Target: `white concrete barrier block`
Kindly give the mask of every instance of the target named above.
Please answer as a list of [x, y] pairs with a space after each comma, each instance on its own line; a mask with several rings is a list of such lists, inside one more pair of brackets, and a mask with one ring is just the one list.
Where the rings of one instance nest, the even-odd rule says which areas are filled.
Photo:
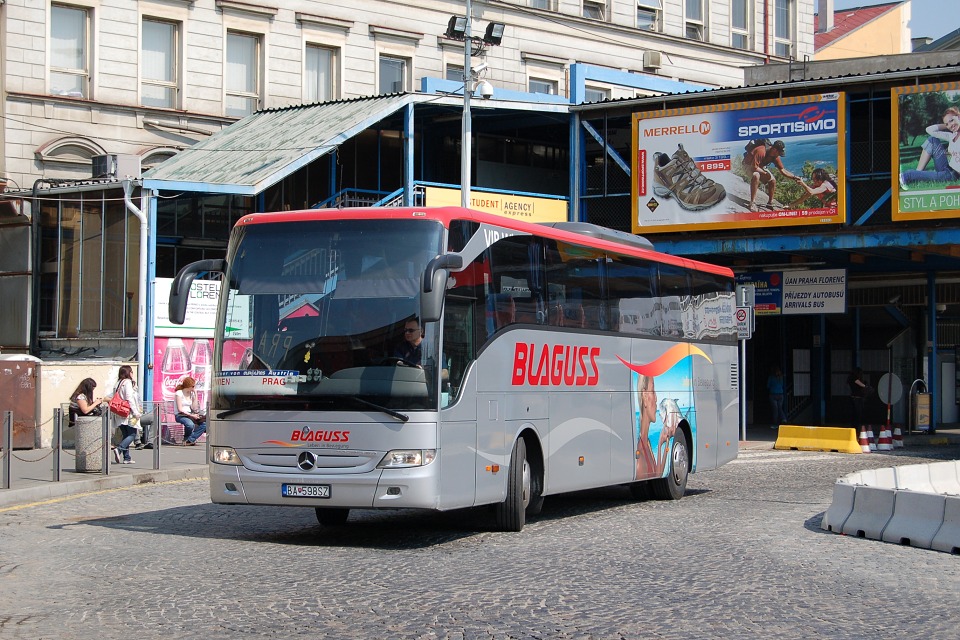
[[904, 465], [895, 468], [896, 484], [896, 489], [930, 493], [935, 493], [930, 481], [929, 465], [925, 464]]
[[958, 477], [958, 461], [954, 460], [929, 464], [930, 482], [935, 492], [941, 494], [960, 495], [960, 477]]
[[948, 553], [960, 553], [960, 497], [948, 496], [945, 500], [943, 523], [931, 542], [931, 548], [940, 551]]
[[865, 486], [874, 486], [876, 479], [876, 471], [872, 469], [869, 469], [859, 472], [860, 480], [855, 484]]
[[887, 468], [875, 469], [875, 483], [869, 486], [891, 489], [896, 489], [896, 476], [894, 468], [890, 467], [885, 467]]
[[852, 511], [853, 507], [856, 487], [854, 485], [842, 482], [837, 482], [834, 486], [833, 499], [832, 504], [824, 514], [821, 523], [821, 529], [838, 533], [842, 531], [842, 526]]
[[852, 472], [841, 478], [840, 480], [846, 483], [853, 485], [860, 485], [864, 484], [862, 474], [862, 472]]
[[943, 523], [945, 503], [945, 497], [937, 494], [900, 490], [895, 493], [894, 511], [882, 534], [882, 541], [898, 544], [907, 544], [911, 546], [930, 549], [933, 539]]
[[895, 491], [888, 489], [861, 486], [856, 488], [855, 493], [853, 510], [842, 526], [843, 534], [880, 540], [883, 531], [893, 514]]

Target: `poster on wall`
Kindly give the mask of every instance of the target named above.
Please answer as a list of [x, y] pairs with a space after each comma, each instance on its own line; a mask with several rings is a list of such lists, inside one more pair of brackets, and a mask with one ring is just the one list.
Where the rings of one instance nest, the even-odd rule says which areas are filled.
[[[566, 199], [525, 196], [499, 192], [471, 191], [469, 208], [528, 222], [549, 222], [566, 221], [568, 217], [568, 208]], [[460, 206], [462, 198], [461, 190], [429, 186], [424, 189], [425, 204], [429, 206]]]
[[782, 315], [806, 315], [815, 314], [846, 313], [847, 273], [845, 269], [833, 269], [835, 270], [787, 271], [783, 272], [782, 285]]
[[957, 217], [960, 213], [960, 82], [892, 88], [892, 138], [894, 145], [892, 152], [892, 188], [895, 195], [892, 216], [893, 220], [912, 220]]
[[750, 272], [736, 275], [737, 284], [749, 284], [754, 286], [754, 311], [756, 316], [771, 315], [780, 315], [782, 300], [782, 272], [777, 271], [773, 272]]
[[845, 172], [843, 92], [819, 95], [633, 114], [632, 207], [634, 233], [842, 223], [844, 219], [844, 185], [837, 177]]

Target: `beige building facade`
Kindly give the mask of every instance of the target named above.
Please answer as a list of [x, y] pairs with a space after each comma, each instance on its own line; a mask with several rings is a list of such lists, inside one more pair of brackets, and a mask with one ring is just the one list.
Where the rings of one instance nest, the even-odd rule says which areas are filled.
[[[255, 110], [421, 89], [423, 78], [463, 78], [463, 42], [445, 35], [450, 17], [464, 14], [464, 3], [439, 1], [398, 2], [363, 0], [349, 5], [319, 0], [248, 2], [219, 0], [0, 0], [0, 88], [5, 116], [0, 132], [0, 176], [10, 181], [8, 188], [29, 188], [38, 178], [83, 180], [92, 177], [91, 158], [109, 153], [133, 156], [145, 170]], [[588, 100], [662, 94], [661, 79], [686, 84], [695, 89], [742, 85], [744, 67], [812, 55], [814, 0], [520, 0], [473, 2], [473, 33], [481, 37], [491, 21], [505, 25], [500, 46], [488, 46], [474, 60], [488, 65], [483, 78], [501, 90], [572, 97], [570, 65], [586, 64], [636, 75], [631, 87], [597, 81], [585, 89]], [[118, 170], [129, 175], [136, 168], [127, 162]]]

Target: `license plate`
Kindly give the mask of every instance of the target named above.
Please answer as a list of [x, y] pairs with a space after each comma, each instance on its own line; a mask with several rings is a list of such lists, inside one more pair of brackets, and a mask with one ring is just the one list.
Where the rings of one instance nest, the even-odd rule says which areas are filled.
[[320, 498], [330, 498], [331, 494], [330, 485], [312, 485], [290, 484], [282, 484], [282, 497], [289, 497]]

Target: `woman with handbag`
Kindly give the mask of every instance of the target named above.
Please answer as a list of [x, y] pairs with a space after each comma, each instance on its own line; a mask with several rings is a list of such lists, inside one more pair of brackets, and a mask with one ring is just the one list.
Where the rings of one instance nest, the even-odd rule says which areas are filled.
[[186, 375], [177, 386], [175, 394], [176, 412], [176, 419], [184, 428], [184, 446], [196, 446], [196, 440], [206, 432], [206, 417], [202, 412], [195, 389], [196, 382], [194, 378]]
[[142, 404], [137, 386], [132, 375], [132, 367], [123, 364], [119, 369], [117, 386], [109, 405], [111, 424], [113, 428], [119, 428], [123, 437], [120, 443], [113, 450], [114, 458], [117, 463], [128, 464], [134, 463], [130, 455], [129, 448], [136, 438], [138, 433], [137, 424], [143, 412]]

